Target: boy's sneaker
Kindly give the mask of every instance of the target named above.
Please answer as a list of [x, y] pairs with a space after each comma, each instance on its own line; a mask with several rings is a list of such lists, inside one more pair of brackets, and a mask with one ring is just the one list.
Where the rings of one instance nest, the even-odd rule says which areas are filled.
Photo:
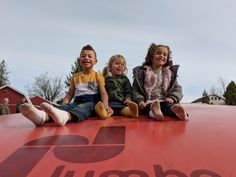
[[173, 106], [172, 106], [171, 110], [173, 111], [180, 120], [188, 120], [187, 116], [188, 118], [188, 115], [184, 108], [180, 105], [175, 105]]

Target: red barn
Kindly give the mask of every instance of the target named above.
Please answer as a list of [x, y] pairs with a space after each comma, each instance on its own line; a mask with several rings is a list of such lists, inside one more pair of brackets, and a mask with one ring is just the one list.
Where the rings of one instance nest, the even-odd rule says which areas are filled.
[[25, 98], [28, 103], [32, 103], [31, 102], [27, 95], [26, 95], [22, 92], [8, 85], [6, 85], [1, 87], [0, 88], [0, 101], [5, 98], [8, 98], [9, 100], [9, 104], [11, 113], [15, 113], [16, 111], [16, 104], [22, 100], [22, 98]]
[[55, 104], [46, 99], [43, 98], [39, 96], [35, 96], [35, 97], [30, 98], [31, 101], [34, 106], [40, 109], [40, 105], [42, 102], [46, 102], [50, 104], [53, 104], [55, 107]]

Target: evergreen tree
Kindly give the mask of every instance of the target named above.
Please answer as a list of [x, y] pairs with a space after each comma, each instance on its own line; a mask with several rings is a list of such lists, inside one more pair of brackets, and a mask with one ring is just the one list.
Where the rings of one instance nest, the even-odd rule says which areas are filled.
[[82, 69], [79, 63], [79, 58], [77, 58], [76, 62], [75, 60], [72, 66], [71, 64], [71, 69], [72, 67], [71, 72], [68, 76], [67, 75], [65, 82], [64, 82], [68, 88], [70, 85], [71, 79], [73, 75], [74, 74], [81, 71]]
[[7, 66], [5, 60], [2, 60], [0, 63], [0, 87], [2, 87], [2, 86], [10, 84], [8, 76], [9, 72], [10, 73], [7, 68]]
[[206, 103], [209, 104], [210, 99], [209, 98], [207, 91], [204, 89], [202, 96], [202, 103]]
[[224, 96], [226, 100], [226, 104], [229, 105], [236, 105], [236, 85], [234, 81], [231, 81], [226, 88], [226, 90], [223, 96]]

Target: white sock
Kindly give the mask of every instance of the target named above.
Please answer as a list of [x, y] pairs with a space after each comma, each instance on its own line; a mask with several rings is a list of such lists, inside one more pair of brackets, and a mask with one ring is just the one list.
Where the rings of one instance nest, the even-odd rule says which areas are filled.
[[71, 118], [70, 113], [59, 109], [54, 107], [50, 104], [46, 102], [44, 102], [41, 104], [41, 108], [53, 119], [56, 124], [60, 126], [64, 126], [65, 125], [67, 121], [71, 120]]
[[21, 105], [20, 109], [22, 114], [31, 121], [37, 126], [39, 126], [43, 125], [47, 118], [47, 114], [43, 111], [39, 110], [32, 105], [28, 103], [25, 103]]
[[155, 116], [151, 110], [149, 113], [149, 117], [154, 118], [155, 120]]

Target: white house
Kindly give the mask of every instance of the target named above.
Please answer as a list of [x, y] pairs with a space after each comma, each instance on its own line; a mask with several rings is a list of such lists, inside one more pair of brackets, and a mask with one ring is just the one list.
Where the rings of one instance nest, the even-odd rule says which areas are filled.
[[218, 105], [224, 105], [225, 103], [225, 98], [223, 98], [217, 95], [213, 94], [209, 95], [208, 94], [209, 100], [209, 104]]
[[[215, 94], [210, 94], [212, 95], [208, 95], [209, 99], [209, 104], [216, 105], [225, 105], [225, 98], [219, 96]], [[192, 103], [202, 103], [203, 98], [201, 98], [203, 97], [199, 98], [193, 101]]]

